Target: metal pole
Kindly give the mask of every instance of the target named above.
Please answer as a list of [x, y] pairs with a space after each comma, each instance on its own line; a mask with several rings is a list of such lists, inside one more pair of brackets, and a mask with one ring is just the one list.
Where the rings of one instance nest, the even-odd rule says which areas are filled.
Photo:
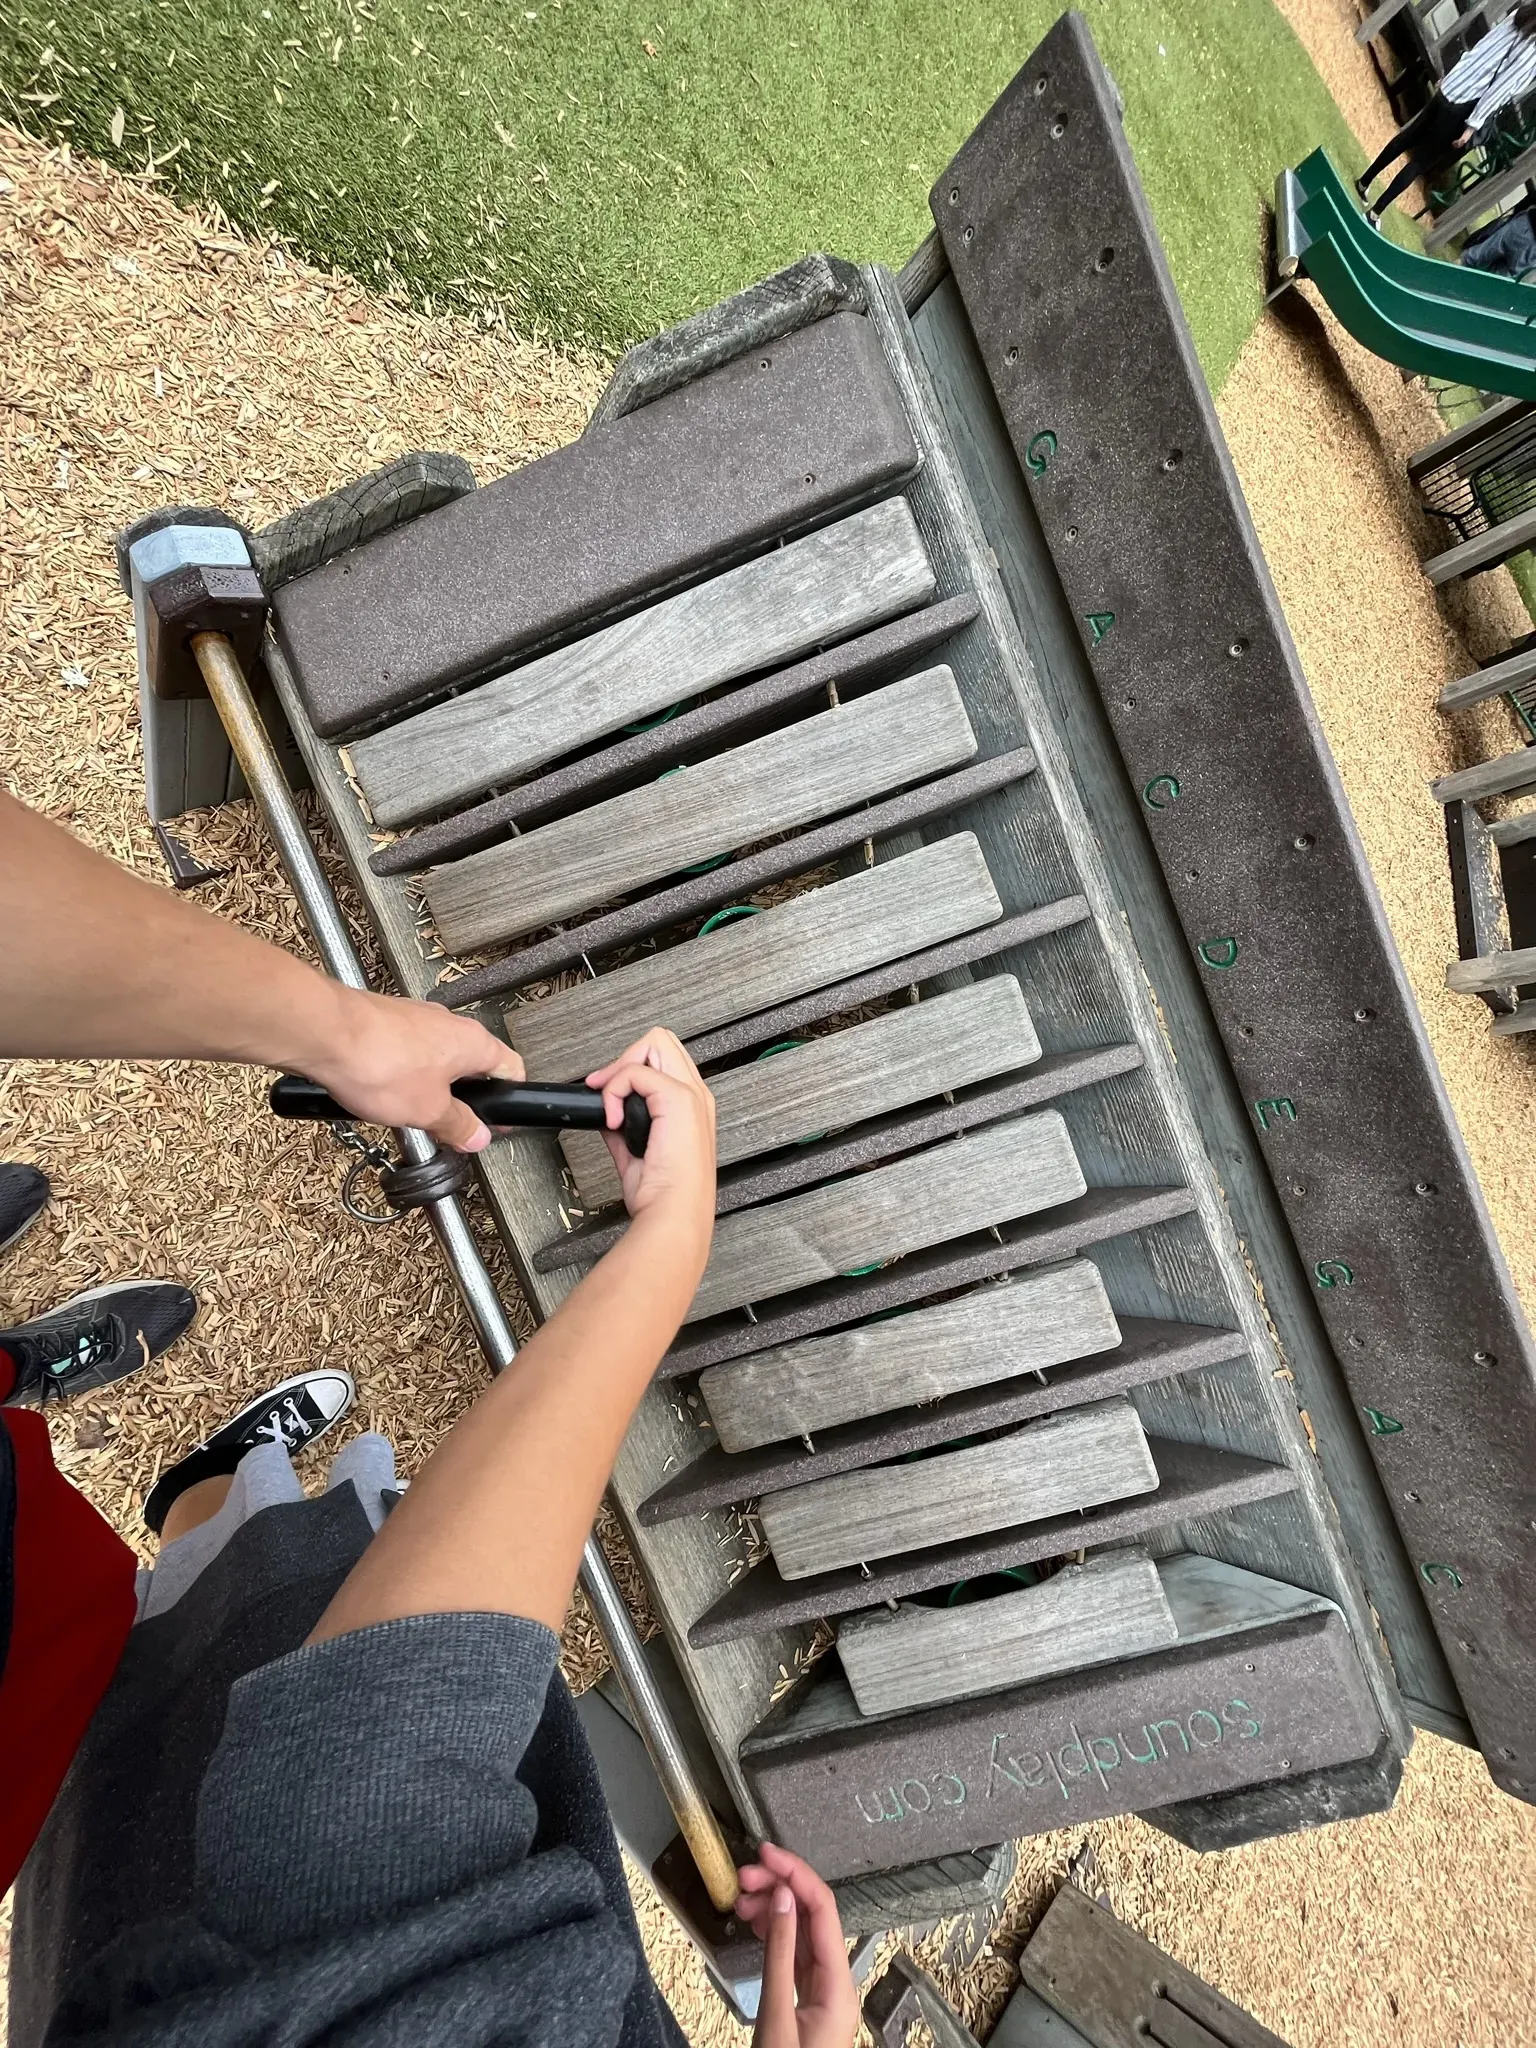
[[[246, 782], [266, 823], [327, 971], [348, 987], [367, 992], [368, 983], [350, 933], [319, 862], [237, 656], [225, 635], [206, 631], [193, 636], [192, 649]], [[588, 1536], [579, 1576], [640, 1733], [680, 1828], [716, 1907], [729, 1912], [738, 1894], [735, 1865], [716, 1818], [697, 1781], [668, 1704], [658, 1688], [641, 1641], [599, 1542]], [[498, 1293], [456, 1195], [423, 1204], [493, 1372], [499, 1372], [516, 1356], [516, 1341]], [[421, 1129], [401, 1129], [397, 1134], [402, 1154], [413, 1164], [422, 1164], [436, 1153], [436, 1143]]]

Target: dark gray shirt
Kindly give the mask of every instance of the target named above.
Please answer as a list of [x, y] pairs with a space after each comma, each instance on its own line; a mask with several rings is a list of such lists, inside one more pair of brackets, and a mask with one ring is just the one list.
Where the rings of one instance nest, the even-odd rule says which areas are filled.
[[138, 1628], [18, 1887], [12, 1982], [11, 2048], [93, 2043], [112, 2048], [301, 2048], [449, 2048], [535, 2043], [554, 2048], [672, 2048], [683, 2039], [648, 1975], [600, 1785], [545, 1626], [485, 1612], [413, 1617], [297, 1649], [370, 1532], [350, 1487], [320, 1500], [265, 1510], [243, 1526], [174, 1609]]

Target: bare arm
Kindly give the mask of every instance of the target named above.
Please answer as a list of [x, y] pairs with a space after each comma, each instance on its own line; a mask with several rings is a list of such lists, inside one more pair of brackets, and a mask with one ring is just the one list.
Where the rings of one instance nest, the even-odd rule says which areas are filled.
[[491, 1135], [448, 1091], [450, 1080], [474, 1074], [522, 1079], [522, 1061], [481, 1026], [438, 1007], [348, 990], [291, 955], [132, 875], [17, 801], [0, 792], [0, 1056], [197, 1058], [262, 1065], [308, 1073], [361, 1117], [387, 1125], [414, 1125], [463, 1150], [480, 1149]]
[[[562, 1626], [583, 1548], [630, 1416], [690, 1305], [707, 1257], [713, 1221], [715, 1136], [713, 1100], [676, 1037], [656, 1030], [615, 1064], [589, 1077], [609, 1095], [610, 1144], [623, 1175], [632, 1221], [628, 1231], [447, 1436], [316, 1625], [311, 1642], [408, 1615], [458, 1611], [500, 1611]], [[645, 1160], [633, 1161], [612, 1133], [623, 1097], [633, 1090], [645, 1095], [653, 1119]]]

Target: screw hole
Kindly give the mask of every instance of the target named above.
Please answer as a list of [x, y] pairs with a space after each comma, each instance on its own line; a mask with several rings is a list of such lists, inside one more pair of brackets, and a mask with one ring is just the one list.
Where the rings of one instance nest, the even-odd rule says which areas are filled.
[[1134, 696], [1128, 697], [1124, 700], [1124, 708], [1128, 710], [1133, 710], [1136, 708], [1137, 700]]
[[1067, 123], [1065, 115], [1059, 115], [1051, 127], [1050, 134], [1053, 139], [1060, 139], [1066, 132]]
[[1238, 1027], [1239, 1036], [1247, 1040], [1252, 1040], [1255, 1034], [1254, 1027], [1245, 1025]]
[[1230, 658], [1239, 659], [1249, 650], [1250, 643], [1247, 638], [1239, 637], [1231, 642], [1227, 650]]
[[948, 196], [949, 204], [953, 206], [958, 204], [960, 199], [960, 192], [958, 188], [951, 188]]
[[1361, 1007], [1354, 1010], [1354, 1020], [1358, 1023], [1363, 1024], [1374, 1020], [1376, 1014], [1371, 1008]]
[[803, 480], [806, 486], [814, 485], [816, 480], [815, 473], [807, 473]]
[[1421, 1498], [1420, 1494], [1415, 1490], [1408, 1490], [1405, 1494], [1405, 1499], [1410, 1502], [1415, 1503], [1420, 1502]]
[[1165, 473], [1171, 473], [1179, 467], [1183, 459], [1183, 452], [1181, 448], [1175, 447], [1168, 452], [1162, 460], [1161, 467]]
[[1048, 75], [1043, 74], [1035, 80], [1034, 91], [1036, 97], [1042, 97], [1048, 88]]
[[1107, 271], [1112, 265], [1115, 253], [1113, 247], [1105, 246], [1100, 252], [1096, 262], [1096, 270], [1101, 273]]
[[1017, 364], [1019, 353], [1017, 346], [1011, 346], [1006, 352], [1005, 361], [1010, 365]]
[[1365, 1340], [1361, 1337], [1357, 1335], [1352, 1335], [1348, 1341], [1351, 1348], [1359, 1349], [1364, 1348]]
[[771, 358], [766, 356], [760, 359], [760, 368], [767, 371], [771, 366]]
[[1068, 526], [1065, 532], [1065, 538], [1069, 541], [1075, 541], [1079, 533], [1079, 529], [1076, 525]]
[[974, 241], [974, 226], [968, 225], [963, 229], [962, 239], [964, 243], [968, 245]]

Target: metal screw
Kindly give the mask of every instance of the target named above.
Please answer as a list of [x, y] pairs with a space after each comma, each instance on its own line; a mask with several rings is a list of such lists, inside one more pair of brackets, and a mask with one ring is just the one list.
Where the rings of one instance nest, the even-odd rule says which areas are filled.
[[963, 229], [962, 239], [965, 244], [970, 244], [974, 239], [974, 230], [973, 226], [968, 225]]
[[949, 193], [948, 198], [950, 205], [958, 205], [960, 198], [960, 193], [958, 188], [952, 188]]
[[1060, 139], [1065, 133], [1067, 124], [1064, 117], [1058, 117], [1050, 131], [1052, 139]]
[[1250, 643], [1246, 638], [1239, 637], [1230, 644], [1227, 650], [1230, 658], [1239, 659], [1248, 651]]
[[1182, 449], [1175, 447], [1163, 458], [1161, 465], [1162, 470], [1166, 473], [1171, 473], [1181, 464], [1183, 457]]
[[1427, 1181], [1419, 1181], [1414, 1184], [1414, 1193], [1420, 1197], [1427, 1197], [1435, 1192], [1434, 1184]]
[[1362, 1024], [1374, 1020], [1376, 1014], [1371, 1008], [1361, 1007], [1354, 1010], [1354, 1021]]
[[1473, 1363], [1482, 1366], [1491, 1366], [1497, 1362], [1496, 1355], [1486, 1350], [1480, 1349], [1473, 1352]]
[[1299, 834], [1293, 840], [1293, 847], [1298, 851], [1304, 852], [1311, 849], [1314, 843], [1313, 837], [1308, 834]]
[[1034, 88], [1035, 96], [1039, 97], [1044, 95], [1048, 87], [1048, 76], [1043, 74], [1035, 81]]
[[1011, 346], [1006, 352], [1005, 360], [1010, 365], [1014, 364], [1018, 361], [1019, 352], [1017, 346]]
[[1065, 537], [1069, 542], [1074, 540], [1078, 537], [1079, 529], [1075, 524], [1066, 529]]

